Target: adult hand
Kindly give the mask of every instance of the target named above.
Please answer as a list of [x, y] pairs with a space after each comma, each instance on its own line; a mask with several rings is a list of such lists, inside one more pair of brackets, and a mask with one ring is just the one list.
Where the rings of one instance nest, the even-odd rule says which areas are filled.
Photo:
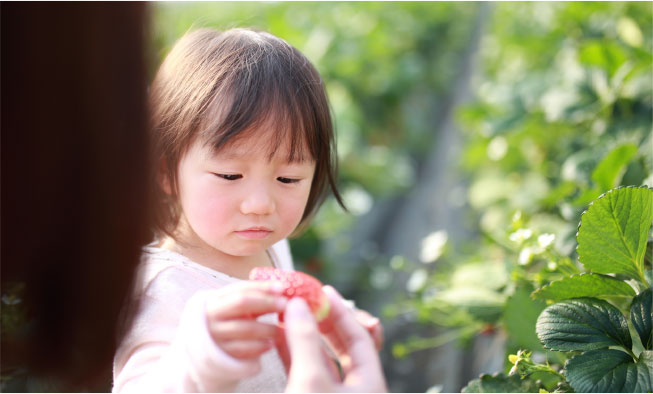
[[357, 321], [351, 310], [345, 306], [341, 297], [331, 286], [325, 286], [324, 290], [330, 300], [332, 310], [330, 316], [333, 323], [328, 331], [323, 333], [333, 348], [342, 367], [343, 375], [342, 381], [332, 373], [331, 361], [323, 357], [323, 343], [316, 323], [306, 303], [301, 298], [293, 298], [288, 302], [285, 312], [285, 331], [291, 359], [291, 363], [286, 392], [387, 392], [386, 382], [382, 372], [381, 364], [372, 339], [368, 333]]
[[374, 342], [377, 352], [381, 350], [383, 346], [384, 340], [383, 327], [379, 319], [375, 317], [368, 312], [357, 308], [353, 308], [353, 312], [356, 319], [368, 332], [371, 336]]

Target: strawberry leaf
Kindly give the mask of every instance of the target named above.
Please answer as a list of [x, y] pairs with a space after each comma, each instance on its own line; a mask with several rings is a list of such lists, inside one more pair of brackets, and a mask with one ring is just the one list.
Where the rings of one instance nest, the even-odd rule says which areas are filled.
[[610, 190], [591, 203], [587, 211], [583, 213], [577, 236], [579, 261], [588, 269], [596, 273], [622, 273], [643, 282], [646, 280], [644, 276], [644, 257], [649, 229], [653, 221], [653, 189], [645, 187], [636, 188], [631, 187]]
[[503, 322], [510, 339], [518, 347], [537, 351], [542, 349], [541, 345], [533, 328], [541, 312], [545, 309], [546, 305], [542, 300], [533, 300], [529, 297], [530, 289], [522, 287], [518, 287], [513, 295], [508, 298], [505, 304]]
[[630, 285], [623, 281], [606, 275], [587, 273], [583, 273], [579, 275], [576, 275], [552, 282], [548, 285], [541, 288], [532, 293], [533, 298], [558, 301], [566, 299], [582, 297], [616, 296], [633, 297], [636, 293]]
[[649, 350], [653, 349], [653, 342], [652, 303], [653, 294], [651, 288], [648, 288], [636, 296], [633, 300], [630, 309], [630, 318], [638, 334], [645, 349]]
[[566, 363], [564, 372], [571, 387], [577, 392], [652, 392], [653, 351], [643, 351], [637, 363], [633, 362], [632, 357], [624, 352], [611, 349], [602, 350], [592, 350], [572, 358]]
[[625, 144], [617, 147], [607, 154], [596, 167], [591, 176], [593, 181], [597, 183], [601, 190], [607, 190], [617, 186], [621, 177], [632, 158], [636, 154], [638, 149], [637, 145], [631, 144]]
[[461, 393], [516, 393], [539, 392], [539, 388], [536, 383], [529, 379], [521, 379], [518, 374], [510, 375], [508, 376], [502, 373], [498, 374], [492, 375], [485, 374], [480, 376], [480, 378], [470, 381], [467, 386], [462, 389]]
[[618, 309], [605, 301], [593, 298], [578, 298], [560, 302], [546, 308], [540, 315], [537, 321], [536, 330], [538, 338], [546, 348], [559, 351], [585, 351], [604, 348], [611, 346], [620, 346], [629, 349], [633, 346], [626, 319]]

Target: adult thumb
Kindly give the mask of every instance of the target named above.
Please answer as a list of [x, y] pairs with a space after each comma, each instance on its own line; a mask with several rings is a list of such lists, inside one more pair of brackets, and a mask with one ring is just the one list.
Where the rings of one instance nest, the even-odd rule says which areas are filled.
[[[301, 391], [325, 391], [313, 386], [320, 385], [319, 381], [328, 376], [328, 371], [322, 361], [322, 343], [317, 324], [309, 308], [303, 299], [297, 297], [289, 300], [284, 313], [285, 333], [291, 359], [291, 365], [289, 375], [289, 390], [297, 389]], [[325, 385], [329, 382], [320, 382]]]

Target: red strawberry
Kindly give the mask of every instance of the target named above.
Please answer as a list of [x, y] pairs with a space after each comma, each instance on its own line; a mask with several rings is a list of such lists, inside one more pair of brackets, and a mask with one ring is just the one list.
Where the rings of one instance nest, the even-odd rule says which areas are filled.
[[[328, 298], [322, 291], [322, 283], [317, 279], [307, 274], [300, 272], [282, 270], [270, 267], [257, 267], [250, 271], [249, 280], [273, 280], [280, 281], [284, 286], [283, 295], [289, 298], [300, 297], [304, 299], [313, 313], [318, 322], [323, 321], [329, 314], [330, 306]], [[282, 315], [280, 318], [283, 321]]]

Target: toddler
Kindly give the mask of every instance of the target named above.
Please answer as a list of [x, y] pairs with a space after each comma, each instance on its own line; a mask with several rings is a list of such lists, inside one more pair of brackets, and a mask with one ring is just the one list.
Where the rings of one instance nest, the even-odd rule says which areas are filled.
[[[292, 270], [292, 260], [286, 238], [304, 228], [330, 190], [341, 203], [336, 186], [336, 159], [331, 119], [323, 82], [317, 71], [299, 51], [271, 34], [236, 28], [223, 33], [203, 28], [182, 37], [163, 62], [150, 88], [152, 157], [156, 160], [154, 180], [155, 198], [155, 241], [145, 248], [130, 308], [129, 323], [114, 360], [114, 392], [128, 391], [221, 392], [282, 392], [286, 386], [286, 370], [279, 354], [284, 354], [276, 312], [284, 310], [287, 301], [275, 283], [246, 281], [251, 268], [269, 266]], [[361, 311], [357, 317], [380, 345], [379, 320]]]

